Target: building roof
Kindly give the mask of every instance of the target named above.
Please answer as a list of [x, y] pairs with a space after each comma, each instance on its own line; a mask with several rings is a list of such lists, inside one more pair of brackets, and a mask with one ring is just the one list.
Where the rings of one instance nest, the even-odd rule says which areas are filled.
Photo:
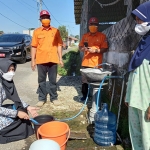
[[81, 12], [83, 1], [84, 0], [74, 0], [74, 8], [75, 20], [76, 24], [80, 24]]
[[[125, 4], [124, 0], [88, 0], [89, 6], [89, 17], [93, 17], [94, 16], [98, 18], [99, 20], [99, 22], [116, 22], [126, 17], [127, 9], [128, 4]], [[80, 24], [81, 18], [82, 9], [82, 5], [84, 0], [74, 0], [74, 8], [75, 20], [76, 24]], [[133, 5], [132, 9], [134, 9], [138, 5], [140, 4], [139, 0], [133, 0], [132, 5]]]
[[70, 36], [67, 37], [73, 40], [78, 41], [78, 39], [74, 37]]

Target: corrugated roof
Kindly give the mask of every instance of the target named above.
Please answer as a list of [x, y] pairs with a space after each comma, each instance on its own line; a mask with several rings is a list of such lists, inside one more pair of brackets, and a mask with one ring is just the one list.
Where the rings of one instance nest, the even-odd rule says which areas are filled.
[[[89, 17], [94, 16], [98, 18], [100, 22], [116, 22], [126, 17], [127, 7], [125, 4], [124, 0], [96, 0], [98, 1], [93, 0], [89, 0]], [[81, 15], [82, 5], [84, 0], [74, 0], [74, 8], [75, 18], [76, 24], [80, 24]], [[138, 5], [140, 4], [140, 0], [132, 0], [133, 5], [133, 9]], [[111, 4], [112, 2], [112, 5], [100, 7], [103, 6], [99, 4]], [[114, 1], [114, 5], [113, 3]], [[118, 3], [115, 3], [116, 2]]]
[[83, 0], [74, 0], [74, 8], [75, 20], [76, 24], [80, 24], [81, 12]]

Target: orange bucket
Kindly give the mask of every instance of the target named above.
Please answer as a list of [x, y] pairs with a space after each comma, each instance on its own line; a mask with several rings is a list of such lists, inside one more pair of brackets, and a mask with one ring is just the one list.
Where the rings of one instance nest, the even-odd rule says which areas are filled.
[[61, 150], [65, 150], [66, 148], [66, 144], [69, 138], [70, 134], [70, 130], [68, 124], [67, 124], [63, 122], [55, 121], [51, 121], [53, 122], [49, 122], [42, 125], [38, 128], [37, 134], [37, 138], [40, 139], [40, 137], [43, 139], [48, 139], [56, 141], [60, 146]]

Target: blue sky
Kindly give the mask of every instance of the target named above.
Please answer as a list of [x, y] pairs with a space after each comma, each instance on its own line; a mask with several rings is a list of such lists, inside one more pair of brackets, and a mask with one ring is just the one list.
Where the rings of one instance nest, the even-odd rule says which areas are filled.
[[[39, 25], [38, 21], [39, 17], [39, 15], [37, 11], [37, 0], [0, 0], [0, 30], [4, 31], [5, 33], [16, 32], [22, 33], [22, 31], [27, 29], [30, 28], [37, 28]], [[69, 32], [69, 34], [78, 35], [79, 35], [79, 25], [76, 25], [75, 23], [74, 10], [74, 1], [72, 0], [43, 0], [44, 2], [43, 6], [42, 4], [42, 9], [47, 10], [47, 7], [51, 15], [51, 25], [57, 28], [61, 25], [65, 25], [67, 28]]]

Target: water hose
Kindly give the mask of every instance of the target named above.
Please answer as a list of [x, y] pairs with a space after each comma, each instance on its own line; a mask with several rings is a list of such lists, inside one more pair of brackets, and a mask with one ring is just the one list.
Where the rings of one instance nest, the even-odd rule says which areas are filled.
[[59, 121], [63, 121], [61, 122], [72, 120], [80, 115], [84, 109], [87, 103], [88, 99], [89, 92], [90, 90], [90, 84], [88, 84], [88, 91], [86, 99], [82, 107], [78, 113], [74, 116], [70, 118], [61, 119], [57, 119], [57, 118], [54, 120]]
[[96, 103], [97, 101], [96, 105], [96, 109], [98, 112], [99, 102], [99, 98], [101, 93], [101, 89], [105, 80], [108, 79], [115, 78], [113, 79], [117, 78], [121, 78], [122, 79], [124, 77], [120, 76], [105, 76], [101, 82], [98, 90], [97, 98]]

